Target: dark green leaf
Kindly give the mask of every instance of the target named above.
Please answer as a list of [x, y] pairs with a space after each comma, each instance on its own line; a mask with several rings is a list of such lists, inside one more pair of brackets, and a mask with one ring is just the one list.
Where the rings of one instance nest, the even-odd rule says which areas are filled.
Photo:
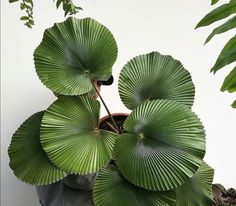
[[20, 9], [23, 10], [26, 8], [26, 5], [23, 3], [20, 4]]
[[145, 190], [141, 188], [137, 187], [129, 182], [123, 177], [118, 168], [113, 165], [109, 165], [101, 171], [96, 179], [96, 180], [93, 192], [93, 198], [95, 206], [175, 206], [175, 191], [160, 192], [156, 192]]
[[27, 16], [23, 16], [19, 19], [22, 20], [28, 20], [30, 18]]
[[230, 19], [226, 22], [220, 26], [214, 29], [213, 31], [208, 37], [205, 43], [205, 44], [211, 40], [216, 34], [220, 34], [228, 31], [232, 29], [236, 28], [236, 16], [234, 16], [234, 17]]
[[43, 40], [34, 53], [34, 60], [37, 73], [42, 82], [50, 89], [54, 92], [66, 95], [77, 95], [89, 92], [93, 88], [90, 80], [107, 80], [110, 76], [112, 71], [112, 67], [117, 57], [117, 46], [114, 38], [110, 31], [106, 27], [94, 20], [89, 18], [82, 19], [78, 19], [70, 17], [65, 22], [56, 24], [51, 28], [47, 29], [44, 34]]
[[9, 3], [11, 3], [19, 1], [20, 0], [9, 0]]
[[236, 13], [236, 2], [233, 1], [227, 4], [222, 5], [219, 7], [215, 9], [209, 13], [197, 24], [196, 28], [197, 28], [209, 25], [215, 22], [225, 18], [234, 13]]
[[69, 12], [70, 12], [69, 8], [63, 10], [65, 10], [64, 16], [66, 17]]
[[211, 0], [211, 5], [212, 5], [216, 4], [219, 0]]
[[119, 93], [122, 100], [128, 109], [133, 109], [142, 103], [148, 100], [164, 99], [168, 99], [177, 101], [187, 105], [190, 107], [192, 106], [194, 98], [195, 90], [191, 77], [188, 71], [183, 67], [181, 63], [170, 56], [162, 55], [157, 52], [153, 52], [148, 54], [138, 56], [129, 61], [123, 68], [120, 73], [119, 80]]
[[100, 106], [99, 102], [85, 96], [60, 96], [46, 111], [42, 121], [41, 132], [41, 142], [43, 147], [51, 161], [60, 168], [71, 173], [84, 174], [93, 173], [99, 170], [109, 162], [111, 158], [114, 145], [117, 134], [107, 131], [99, 130], [99, 112]]
[[32, 25], [34, 25], [34, 21], [31, 19], [29, 19], [29, 23]]
[[59, 7], [63, 1], [64, 0], [57, 0], [56, 7], [59, 8]]
[[[32, 7], [26, 4], [24, 4], [26, 9], [29, 9], [27, 10], [32, 11]], [[26, 10], [26, 12], [27, 12], [27, 11]]]
[[203, 162], [198, 170], [194, 176], [182, 185], [176, 189], [176, 199], [177, 203], [176, 206], [212, 206], [214, 202], [213, 203], [212, 196], [212, 183], [214, 174], [214, 170], [210, 167], [204, 162]]
[[83, 10], [81, 7], [77, 6], [74, 7], [78, 10]]
[[24, 26], [25, 24], [28, 28], [32, 28], [31, 24], [28, 22], [24, 23]]
[[131, 182], [136, 185], [149, 190], [162, 191], [169, 190], [177, 187], [193, 176], [202, 162], [205, 152], [205, 134], [203, 126], [199, 119], [189, 108], [189, 107], [174, 101], [168, 100], [155, 100], [151, 101], [148, 101], [135, 108], [131, 114], [127, 118], [124, 123], [124, 127], [125, 133], [121, 134], [117, 140], [115, 145], [114, 152], [116, 163], [124, 176]]
[[233, 108], [236, 108], [236, 100], [235, 100], [232, 105]]
[[65, 11], [69, 9], [69, 4], [68, 4], [64, 2], [63, 3], [63, 10]]
[[32, 6], [33, 6], [33, 1], [31, 0], [23, 0], [28, 3]]
[[66, 176], [66, 173], [61, 170], [52, 164], [43, 150], [40, 141], [39, 134], [40, 130], [41, 122], [44, 112], [40, 112], [33, 115], [24, 122], [14, 134], [11, 141], [8, 151], [10, 159], [10, 166], [16, 176], [23, 181], [30, 184], [35, 184], [39, 185], [50, 184], [55, 182], [61, 179]]
[[229, 64], [235, 61], [236, 61], [236, 36], [234, 36], [234, 37], [230, 39], [221, 52], [215, 64], [211, 70], [212, 71], [216, 72], [220, 69]]
[[236, 90], [236, 66], [229, 74], [225, 79], [223, 84], [221, 88], [221, 91], [225, 91], [228, 90], [228, 92], [235, 92]]

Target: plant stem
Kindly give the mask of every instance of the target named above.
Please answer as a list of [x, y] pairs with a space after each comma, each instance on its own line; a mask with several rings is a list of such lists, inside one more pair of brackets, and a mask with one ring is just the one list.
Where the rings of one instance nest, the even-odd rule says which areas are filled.
[[120, 134], [119, 129], [115, 121], [108, 108], [105, 102], [100, 94], [100, 93], [97, 89], [93, 82], [91, 81], [92, 84], [95, 90], [102, 102], [102, 103], [104, 106], [112, 122], [114, 127], [115, 127], [116, 133], [118, 133], [119, 135], [119, 132]]
[[110, 129], [116, 132], [119, 132], [120, 134], [120, 131], [117, 131], [115, 127], [114, 129], [114, 126], [108, 122], [105, 123], [109, 126]]

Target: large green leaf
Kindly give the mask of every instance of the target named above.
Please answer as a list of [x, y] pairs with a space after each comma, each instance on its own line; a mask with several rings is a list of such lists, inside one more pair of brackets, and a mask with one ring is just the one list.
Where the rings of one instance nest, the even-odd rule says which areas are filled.
[[236, 16], [234, 16], [234, 17], [230, 19], [223, 24], [214, 29], [212, 33], [208, 36], [206, 41], [205, 43], [209, 42], [216, 34], [220, 34], [228, 31], [232, 29], [236, 28]]
[[177, 203], [176, 206], [196, 206], [194, 205], [201, 206], [211, 206], [213, 205], [212, 194], [212, 183], [214, 174], [214, 170], [210, 167], [204, 162], [203, 162], [198, 170], [194, 176], [185, 183], [176, 189], [176, 199]]
[[236, 90], [236, 67], [234, 67], [234, 68], [225, 79], [223, 84], [221, 88], [221, 91], [225, 91], [228, 90], [230, 92], [235, 92]]
[[148, 54], [138, 56], [129, 61], [124, 67], [121, 72], [119, 78], [119, 93], [122, 100], [128, 109], [133, 109], [142, 103], [147, 100], [166, 99], [174, 100], [185, 104], [189, 106], [192, 106], [194, 98], [195, 89], [188, 71], [184, 69], [181, 63], [170, 56], [162, 55], [157, 52], [153, 52]]
[[217, 72], [219, 70], [225, 66], [235, 61], [236, 61], [236, 36], [234, 36], [234, 37], [230, 39], [221, 52], [214, 66], [212, 67], [211, 71]]
[[175, 206], [175, 192], [171, 191], [163, 192], [157, 192], [145, 190], [141, 188], [137, 187], [129, 182], [123, 177], [118, 168], [113, 165], [109, 165], [108, 167], [103, 169], [99, 174], [96, 180], [93, 192], [93, 197], [95, 206], [126, 206], [124, 205], [131, 206]]
[[43, 150], [40, 141], [39, 135], [42, 117], [44, 112], [40, 112], [33, 115], [24, 122], [13, 135], [8, 151], [10, 159], [10, 166], [16, 176], [23, 181], [30, 184], [42, 185], [49, 184], [53, 183], [61, 179], [66, 176], [66, 173], [61, 170], [52, 164]]
[[191, 177], [192, 177], [199, 167], [205, 152], [205, 135], [203, 126], [197, 116], [185, 105], [169, 100], [154, 100], [146, 102], [133, 110], [124, 123], [124, 129], [126, 133], [121, 134], [117, 140], [115, 146], [114, 151], [116, 162], [123, 175], [131, 182], [136, 185], [151, 190], [157, 190], [161, 191], [173, 189], [182, 184]]
[[85, 93], [91, 90], [92, 88], [91, 80], [107, 80], [110, 76], [112, 71], [112, 67], [117, 57], [117, 46], [114, 38], [110, 31], [107, 28], [91, 18], [79, 19], [70, 17], [64, 22], [55, 24], [53, 27], [46, 30], [42, 41], [35, 51], [34, 56], [35, 65], [37, 73], [40, 79], [48, 88], [57, 93], [67, 95], [76, 95]]
[[235, 0], [231, 0], [229, 3], [222, 5], [215, 9], [209, 13], [197, 24], [196, 28], [197, 28], [209, 25], [215, 22], [225, 18], [234, 13], [236, 13], [236, 2]]
[[116, 134], [107, 131], [99, 130], [99, 112], [100, 106], [99, 102], [85, 96], [60, 96], [48, 109], [43, 117], [41, 129], [41, 143], [48, 156], [54, 164], [66, 171], [71, 173], [84, 174], [92, 173], [97, 171], [107, 164], [110, 160], [112, 156], [112, 152], [114, 144], [116, 138]]

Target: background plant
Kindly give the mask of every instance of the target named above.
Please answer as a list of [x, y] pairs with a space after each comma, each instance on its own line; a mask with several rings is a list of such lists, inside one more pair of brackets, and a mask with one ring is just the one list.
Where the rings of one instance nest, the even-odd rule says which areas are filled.
[[[23, 16], [19, 19], [23, 21], [24, 21], [24, 26], [25, 24], [28, 28], [32, 28], [33, 24], [34, 25], [33, 11], [34, 3], [33, 5], [33, 0], [9, 0], [10, 3], [12, 3], [20, 1], [20, 9], [25, 11], [26, 15]], [[52, 1], [56, 2], [56, 6], [58, 9], [61, 5], [64, 11], [64, 16], [71, 15], [73, 15], [79, 12], [79, 10], [82, 10], [82, 8], [78, 6], [75, 5], [72, 0], [54, 0]]]
[[[234, 16], [221, 25], [215, 28], [212, 32], [207, 38], [205, 43], [208, 43], [214, 36], [228, 31], [232, 29], [236, 28], [236, 17], [234, 14], [236, 13], [236, 0], [230, 0], [229, 3], [225, 4], [222, 5], [213, 10], [209, 13], [197, 24], [196, 28], [207, 26], [211, 24], [226, 18], [227, 17], [231, 15], [234, 15]], [[216, 61], [214, 65], [211, 69], [212, 70], [210, 71], [215, 73], [227, 65], [232, 63], [236, 61], [236, 36], [234, 36], [228, 41], [222, 50]], [[221, 87], [221, 91], [227, 91], [231, 93], [236, 91], [236, 67], [234, 67], [232, 71], [228, 74], [224, 81], [222, 86]], [[216, 4], [219, 0], [212, 0], [212, 5]], [[236, 108], [236, 100], [235, 100], [232, 105], [233, 108]]]
[[218, 206], [232, 206], [236, 204], [236, 190], [232, 188], [230, 188], [227, 190], [225, 189], [223, 185], [219, 184], [213, 184], [212, 189], [214, 196], [215, 204], [213, 205]]

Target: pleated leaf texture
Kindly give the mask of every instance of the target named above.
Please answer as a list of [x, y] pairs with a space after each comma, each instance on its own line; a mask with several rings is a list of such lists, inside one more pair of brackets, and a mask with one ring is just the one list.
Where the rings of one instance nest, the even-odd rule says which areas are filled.
[[43, 185], [50, 184], [60, 180], [67, 175], [65, 172], [58, 168], [49, 160], [40, 143], [40, 130], [41, 122], [44, 112], [40, 112], [33, 115], [26, 120], [18, 129], [14, 134], [12, 138], [11, 143], [9, 147], [8, 152], [10, 159], [10, 167], [14, 172], [15, 175], [21, 180], [25, 182], [30, 184]]
[[194, 99], [195, 92], [195, 88], [189, 73], [177, 59], [176, 61], [173, 57], [166, 55], [162, 55], [157, 52], [152, 52], [147, 54], [146, 54], [135, 57], [128, 62], [123, 68], [120, 73], [119, 80], [119, 93], [122, 101], [127, 108], [133, 109], [139, 105], [147, 100], [151, 100], [164, 99], [174, 100], [189, 106], [190, 107], [192, 106]]
[[116, 141], [114, 152], [116, 163], [120, 170], [123, 176], [135, 185], [149, 190], [160, 191], [164, 191], [173, 189], [181, 185], [195, 174], [201, 163], [205, 153], [205, 131], [199, 119], [186, 105], [170, 100], [154, 100], [152, 101], [147, 101], [136, 108], [133, 111], [124, 122], [124, 133], [121, 134]]
[[99, 129], [99, 119], [100, 105], [98, 101], [86, 96], [60, 96], [46, 111], [42, 121], [40, 136], [41, 136], [41, 143], [49, 158], [55, 165], [67, 172], [82, 175], [96, 172], [108, 163], [112, 157], [112, 152], [117, 134], [107, 131]]
[[42, 42], [40, 44], [36, 49], [34, 53], [34, 60], [37, 73], [42, 83], [55, 93], [66, 95], [80, 95], [89, 92], [93, 87], [90, 80], [106, 80], [111, 76], [113, 63], [116, 61], [118, 51], [115, 39], [109, 30], [104, 26], [95, 20], [90, 18], [78, 19], [71, 17], [62, 23], [56, 23], [53, 27], [46, 30], [44, 34]]
[[197, 171], [195, 175], [181, 186], [177, 188], [176, 197], [177, 202], [176, 206], [196, 206], [194, 205], [203, 206], [212, 206], [214, 202], [213, 203], [212, 187], [212, 183], [214, 174], [214, 170], [208, 165], [204, 162], [203, 162], [200, 167]]
[[96, 180], [93, 192], [93, 198], [95, 206], [125, 206], [123, 205], [132, 206], [176, 206], [175, 195], [175, 191], [158, 192], [146, 190], [138, 187], [132, 184], [125, 179], [122, 175], [117, 167], [113, 165], [109, 165], [101, 171], [98, 176]]

